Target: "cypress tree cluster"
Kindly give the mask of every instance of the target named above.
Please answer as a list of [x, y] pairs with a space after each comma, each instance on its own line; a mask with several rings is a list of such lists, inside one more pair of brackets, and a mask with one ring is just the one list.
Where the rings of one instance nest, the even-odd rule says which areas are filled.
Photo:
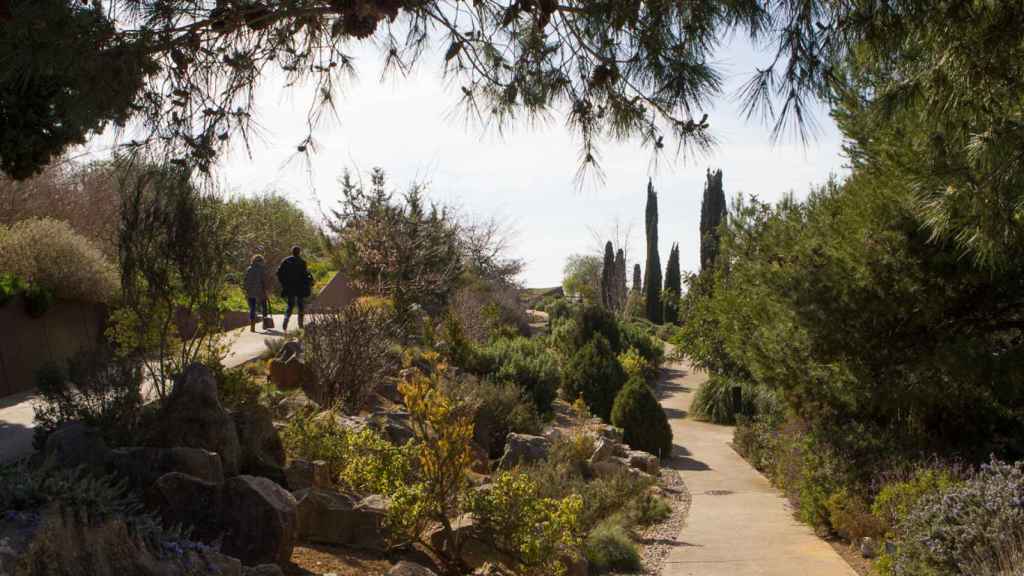
[[702, 200], [700, 230], [700, 258], [702, 271], [712, 267], [719, 251], [719, 234], [718, 227], [726, 219], [727, 207], [722, 182], [722, 170], [713, 171], [708, 170]]
[[647, 192], [647, 200], [645, 214], [647, 253], [644, 283], [646, 317], [655, 324], [661, 324], [663, 313], [660, 294], [662, 283], [660, 259], [658, 252], [658, 217], [657, 196], [652, 184], [649, 180]]
[[681, 273], [679, 257], [679, 247], [677, 242], [671, 248], [665, 274], [665, 283], [663, 295], [663, 305], [664, 309], [663, 318], [665, 323], [677, 323], [679, 320], [679, 300], [681, 293]]

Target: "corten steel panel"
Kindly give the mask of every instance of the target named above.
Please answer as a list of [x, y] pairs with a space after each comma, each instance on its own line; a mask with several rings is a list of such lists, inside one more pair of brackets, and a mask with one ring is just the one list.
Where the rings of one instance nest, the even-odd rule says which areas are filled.
[[0, 308], [0, 325], [6, 328], [0, 331], [0, 396], [31, 390], [34, 386], [34, 378], [37, 370], [50, 361], [62, 365], [78, 351], [95, 349], [102, 334], [106, 316], [105, 308], [98, 304], [63, 301], [55, 302], [41, 318], [31, 318], [25, 313], [22, 300], [17, 298]]

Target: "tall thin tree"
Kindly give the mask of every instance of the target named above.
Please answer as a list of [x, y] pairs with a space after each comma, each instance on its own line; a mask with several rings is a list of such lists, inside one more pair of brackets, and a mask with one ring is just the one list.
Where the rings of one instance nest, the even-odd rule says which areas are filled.
[[614, 310], [615, 264], [614, 248], [611, 241], [607, 241], [605, 245], [601, 275], [601, 302], [604, 307], [609, 310]]
[[632, 290], [638, 292], [642, 290], [642, 275], [640, 263], [636, 263], [633, 269]]
[[652, 323], [661, 324], [663, 312], [661, 302], [662, 275], [658, 247], [658, 215], [657, 196], [650, 179], [647, 190], [647, 199], [645, 213], [647, 252], [644, 283], [646, 316]]
[[625, 254], [623, 248], [618, 248], [615, 258], [615, 274], [614, 283], [615, 309], [620, 312], [624, 310], [628, 293], [626, 283], [626, 269]]
[[712, 267], [717, 257], [720, 239], [719, 225], [726, 220], [727, 208], [722, 182], [722, 170], [711, 171], [710, 168], [707, 173], [706, 183], [704, 189], [701, 211], [700, 234], [700, 258], [702, 271]]
[[679, 319], [679, 300], [681, 292], [681, 271], [679, 257], [679, 245], [676, 243], [672, 245], [668, 262], [666, 266], [665, 279], [665, 285], [663, 295], [663, 305], [664, 311], [663, 318], [665, 323], [677, 323]]

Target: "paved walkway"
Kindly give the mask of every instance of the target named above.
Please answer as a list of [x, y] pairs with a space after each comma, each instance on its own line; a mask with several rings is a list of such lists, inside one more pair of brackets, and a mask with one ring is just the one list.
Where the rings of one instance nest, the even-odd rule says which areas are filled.
[[694, 393], [707, 378], [703, 373], [696, 373], [685, 365], [671, 364], [666, 371], [668, 378], [662, 390], [662, 404], [670, 419], [676, 445], [674, 459], [668, 466], [679, 470], [692, 496], [692, 502], [687, 522], [678, 539], [680, 543], [670, 552], [662, 571], [662, 576], [857, 576], [829, 544], [817, 537], [809, 527], [796, 520], [788, 501], [730, 447], [733, 428], [699, 422], [687, 416]]
[[[0, 398], [0, 463], [29, 454], [32, 450], [33, 422], [34, 413], [33, 404], [35, 397], [31, 392]], [[245, 363], [263, 354], [266, 349], [264, 339], [284, 336], [281, 330], [284, 315], [274, 315], [276, 329], [264, 333], [261, 328], [255, 333], [251, 333], [247, 327], [232, 331], [227, 334], [228, 353], [224, 360], [224, 366], [234, 367]], [[292, 322], [297, 322], [293, 317]]]

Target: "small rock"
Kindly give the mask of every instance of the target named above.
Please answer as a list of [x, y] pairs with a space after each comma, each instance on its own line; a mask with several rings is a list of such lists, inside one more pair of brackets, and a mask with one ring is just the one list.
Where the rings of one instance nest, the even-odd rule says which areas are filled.
[[372, 414], [369, 421], [371, 426], [379, 432], [392, 443], [401, 447], [415, 436], [409, 421], [410, 417], [408, 411], [379, 411]]
[[165, 526], [170, 527], [179, 526], [191, 528], [193, 537], [204, 542], [210, 542], [219, 535], [221, 526], [222, 496], [222, 485], [209, 482], [177, 472], [171, 472], [160, 477], [147, 492], [146, 501], [151, 508], [157, 510]]
[[285, 576], [282, 570], [277, 564], [261, 564], [261, 565], [250, 567], [243, 567], [241, 576]]
[[498, 465], [499, 469], [508, 469], [519, 465], [526, 464], [546, 459], [550, 450], [551, 442], [545, 437], [514, 433], [509, 433], [506, 439], [505, 451]]
[[432, 570], [421, 565], [411, 562], [403, 560], [393, 566], [386, 574], [386, 576], [437, 576], [437, 574]]
[[658, 457], [643, 451], [632, 450], [628, 452], [626, 457], [629, 463], [630, 467], [637, 469], [653, 476], [657, 476], [660, 471]]
[[615, 450], [614, 442], [608, 439], [601, 437], [595, 441], [594, 450], [589, 459], [589, 463], [592, 465], [595, 463], [605, 461], [614, 456]]
[[877, 543], [872, 537], [864, 537], [860, 540], [859, 549], [861, 554], [864, 558], [871, 559], [877, 556]]
[[286, 362], [294, 358], [301, 359], [303, 350], [301, 342], [297, 340], [289, 340], [283, 344], [277, 356], [277, 359]]
[[285, 564], [289, 561], [296, 539], [297, 526], [296, 501], [292, 495], [269, 479], [242, 475], [230, 479], [225, 483], [224, 498], [224, 520], [225, 534], [222, 546], [223, 553], [240, 559], [246, 565], [269, 563]]
[[321, 407], [317, 403], [313, 401], [301, 390], [294, 390], [285, 396], [275, 407], [275, 415], [280, 418], [287, 421], [299, 416], [320, 413]]
[[321, 460], [309, 461], [299, 459], [290, 461], [284, 472], [288, 489], [293, 492], [309, 488], [329, 488], [332, 483], [327, 463]]
[[398, 388], [398, 381], [395, 379], [387, 379], [377, 386], [376, 393], [395, 404], [400, 404], [404, 403], [404, 398]]

